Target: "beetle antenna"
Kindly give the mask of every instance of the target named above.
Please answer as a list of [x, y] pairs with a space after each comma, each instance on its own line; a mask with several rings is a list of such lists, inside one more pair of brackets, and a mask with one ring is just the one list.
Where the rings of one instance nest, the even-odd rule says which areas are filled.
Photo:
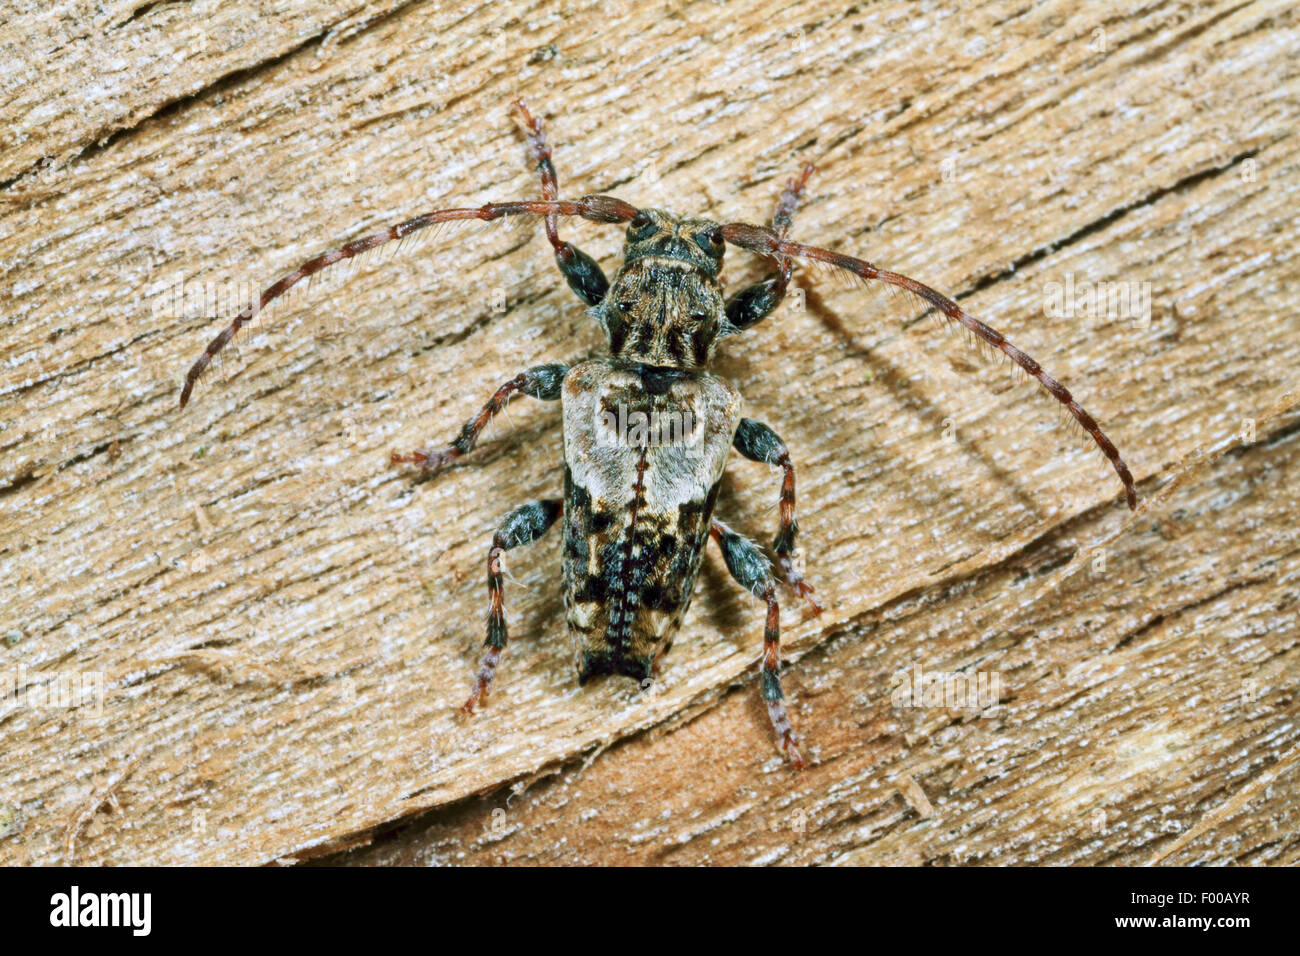
[[782, 261], [782, 257], [812, 260], [844, 270], [865, 280], [877, 281], [912, 294], [971, 332], [978, 340], [999, 351], [1035, 380], [1068, 411], [1110, 461], [1124, 487], [1127, 505], [1132, 510], [1136, 510], [1137, 498], [1133, 476], [1116, 448], [1092, 416], [1078, 402], [1067, 388], [1045, 370], [1039, 363], [1008, 340], [1000, 332], [969, 314], [954, 301], [919, 281], [877, 267], [864, 260], [822, 248], [786, 240], [771, 229], [742, 223], [733, 223], [721, 227], [724, 240], [744, 249]]
[[264, 290], [256, 301], [239, 313], [208, 345], [186, 375], [179, 402], [182, 409], [186, 406], [196, 383], [215, 357], [259, 312], [299, 283], [333, 264], [351, 260], [362, 253], [427, 228], [449, 222], [470, 220], [489, 221], [519, 215], [579, 217], [590, 221], [609, 224], [627, 222], [636, 216], [639, 210], [627, 203], [612, 197], [595, 195], [575, 200], [553, 200], [492, 203], [479, 207], [446, 209], [424, 214], [378, 232], [362, 237], [307, 261]]

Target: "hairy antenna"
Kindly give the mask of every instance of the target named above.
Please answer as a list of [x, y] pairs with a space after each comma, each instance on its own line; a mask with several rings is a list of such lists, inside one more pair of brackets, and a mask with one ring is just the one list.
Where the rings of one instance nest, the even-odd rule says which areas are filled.
[[185, 407], [199, 378], [214, 358], [255, 315], [302, 280], [336, 263], [350, 259], [368, 250], [439, 223], [477, 219], [487, 221], [513, 215], [537, 215], [547, 217], [548, 225], [556, 216], [575, 216], [599, 223], [617, 223], [630, 221], [639, 211], [626, 202], [608, 196], [586, 196], [576, 201], [559, 201], [555, 200], [491, 203], [480, 207], [445, 209], [421, 215], [397, 225], [355, 240], [339, 248], [311, 259], [264, 290], [256, 302], [238, 314], [209, 344], [187, 373], [180, 397], [180, 408]]
[[1137, 497], [1132, 474], [1116, 448], [1094, 419], [1075, 399], [1067, 388], [1043, 369], [1039, 363], [1009, 341], [998, 331], [970, 315], [952, 300], [926, 285], [908, 277], [878, 268], [863, 260], [828, 250], [787, 240], [771, 229], [742, 223], [732, 223], [721, 227], [723, 239], [739, 247], [774, 259], [779, 263], [790, 258], [813, 260], [846, 270], [865, 280], [876, 280], [916, 295], [949, 318], [959, 323], [984, 342], [1003, 353], [1035, 380], [1077, 420], [1112, 464], [1124, 487], [1127, 505], [1132, 510], [1136, 509]]

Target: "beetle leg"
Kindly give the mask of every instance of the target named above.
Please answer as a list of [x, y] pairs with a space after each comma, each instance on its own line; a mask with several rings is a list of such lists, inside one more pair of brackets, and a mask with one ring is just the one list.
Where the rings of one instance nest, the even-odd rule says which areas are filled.
[[[558, 216], [546, 216], [545, 223], [547, 237], [554, 250], [557, 264], [573, 292], [589, 306], [597, 305], [604, 299], [609, 283], [599, 265], [588, 255], [559, 237], [557, 224]], [[542, 122], [531, 115], [521, 98], [512, 103], [519, 114], [526, 133], [530, 154], [540, 174], [543, 198], [549, 200], [558, 198], [558, 182]]]
[[560, 397], [563, 380], [568, 370], [562, 363], [538, 366], [521, 373], [500, 387], [474, 417], [467, 421], [457, 438], [448, 445], [405, 454], [393, 452], [390, 458], [391, 464], [415, 463], [420, 465], [424, 473], [433, 473], [472, 450], [482, 432], [493, 418], [502, 410], [514, 394], [523, 393], [542, 400], [553, 401]]
[[[773, 312], [780, 304], [786, 292], [794, 265], [789, 257], [777, 258], [778, 273], [744, 288], [728, 299], [726, 306], [727, 327], [724, 334], [733, 334], [748, 329]], [[813, 164], [804, 164], [798, 177], [790, 180], [782, 194], [772, 221], [772, 230], [783, 239], [788, 231], [802, 191], [814, 169]]]
[[740, 421], [734, 440], [734, 446], [741, 455], [751, 460], [781, 467], [784, 472], [780, 495], [780, 524], [773, 546], [785, 583], [800, 597], [807, 600], [814, 612], [820, 614], [823, 609], [813, 596], [814, 589], [803, 577], [797, 567], [795, 557], [798, 527], [795, 515], [795, 472], [787, 447], [771, 428], [757, 420], [745, 418]]
[[489, 611], [484, 655], [470, 696], [461, 709], [471, 715], [476, 705], [485, 701], [502, 653], [507, 644], [508, 637], [505, 617], [501, 565], [501, 555], [506, 551], [537, 540], [555, 523], [562, 511], [562, 500], [557, 498], [533, 501], [518, 508], [508, 516], [494, 535], [488, 558], [488, 571]]
[[796, 735], [786, 707], [779, 677], [779, 605], [775, 597], [776, 589], [767, 560], [758, 546], [715, 519], [710, 528], [711, 537], [719, 544], [729, 572], [740, 585], [766, 602], [767, 610], [764, 634], [764, 650], [760, 680], [760, 691], [783, 751], [797, 770], [807, 766], [798, 749]]

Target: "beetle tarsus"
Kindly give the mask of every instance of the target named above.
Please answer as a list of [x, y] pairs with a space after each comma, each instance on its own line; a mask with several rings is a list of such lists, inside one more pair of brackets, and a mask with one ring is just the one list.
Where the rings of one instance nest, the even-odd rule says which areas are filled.
[[778, 555], [778, 565], [781, 570], [784, 584], [790, 588], [796, 596], [807, 603], [814, 614], [819, 616], [823, 613], [824, 609], [814, 596], [815, 588], [805, 580], [797, 568], [793, 555]]
[[422, 472], [429, 474], [437, 472], [460, 456], [461, 452], [453, 446], [445, 446], [440, 448], [432, 448], [405, 454], [395, 452], [391, 454], [390, 461], [391, 465], [412, 464], [419, 464]]
[[476, 706], [486, 705], [489, 689], [494, 677], [501, 656], [502, 648], [496, 647], [489, 647], [483, 658], [470, 695], [460, 709], [467, 715], [473, 715]]

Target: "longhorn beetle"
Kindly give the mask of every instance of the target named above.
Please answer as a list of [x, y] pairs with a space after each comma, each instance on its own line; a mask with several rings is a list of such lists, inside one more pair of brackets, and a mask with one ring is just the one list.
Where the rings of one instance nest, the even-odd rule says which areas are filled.
[[[767, 604], [759, 688], [783, 752], [797, 768], [804, 765], [782, 693], [779, 675], [779, 608], [776, 577], [761, 549], [712, 515], [729, 448], [748, 459], [782, 468], [778, 530], [772, 546], [782, 581], [821, 612], [796, 565], [795, 471], [788, 449], [771, 427], [741, 415], [741, 397], [733, 385], [707, 370], [719, 339], [748, 330], [776, 309], [786, 292], [796, 259], [824, 263], [860, 278], [905, 290], [1007, 357], [1063, 405], [1113, 464], [1131, 509], [1137, 506], [1133, 477], [1113, 444], [1066, 388], [1006, 338], [930, 287], [857, 258], [786, 238], [811, 164], [784, 189], [770, 227], [685, 218], [597, 194], [563, 201], [542, 126], [518, 99], [514, 103], [541, 180], [542, 199], [433, 211], [313, 258], [269, 287], [214, 338], [186, 375], [180, 398], [182, 409], [211, 360], [255, 314], [299, 282], [324, 268], [439, 223], [519, 216], [540, 216], [559, 269], [608, 338], [608, 354], [573, 365], [547, 364], [526, 370], [503, 384], [449, 445], [391, 456], [392, 465], [414, 464], [430, 475], [471, 451], [487, 425], [516, 393], [561, 403], [564, 446], [564, 497], [528, 502], [509, 514], [494, 535], [488, 555], [489, 611], [484, 655], [464, 711], [485, 701], [507, 642], [501, 567], [502, 553], [538, 539], [558, 520], [563, 519], [565, 600], [579, 682], [610, 672], [646, 681], [669, 646], [690, 603], [696, 576], [709, 539], [717, 543], [733, 579]], [[623, 260], [611, 284], [593, 258], [558, 236], [561, 216], [627, 226]], [[719, 274], [727, 243], [771, 259], [776, 269], [766, 278], [725, 298]]]

